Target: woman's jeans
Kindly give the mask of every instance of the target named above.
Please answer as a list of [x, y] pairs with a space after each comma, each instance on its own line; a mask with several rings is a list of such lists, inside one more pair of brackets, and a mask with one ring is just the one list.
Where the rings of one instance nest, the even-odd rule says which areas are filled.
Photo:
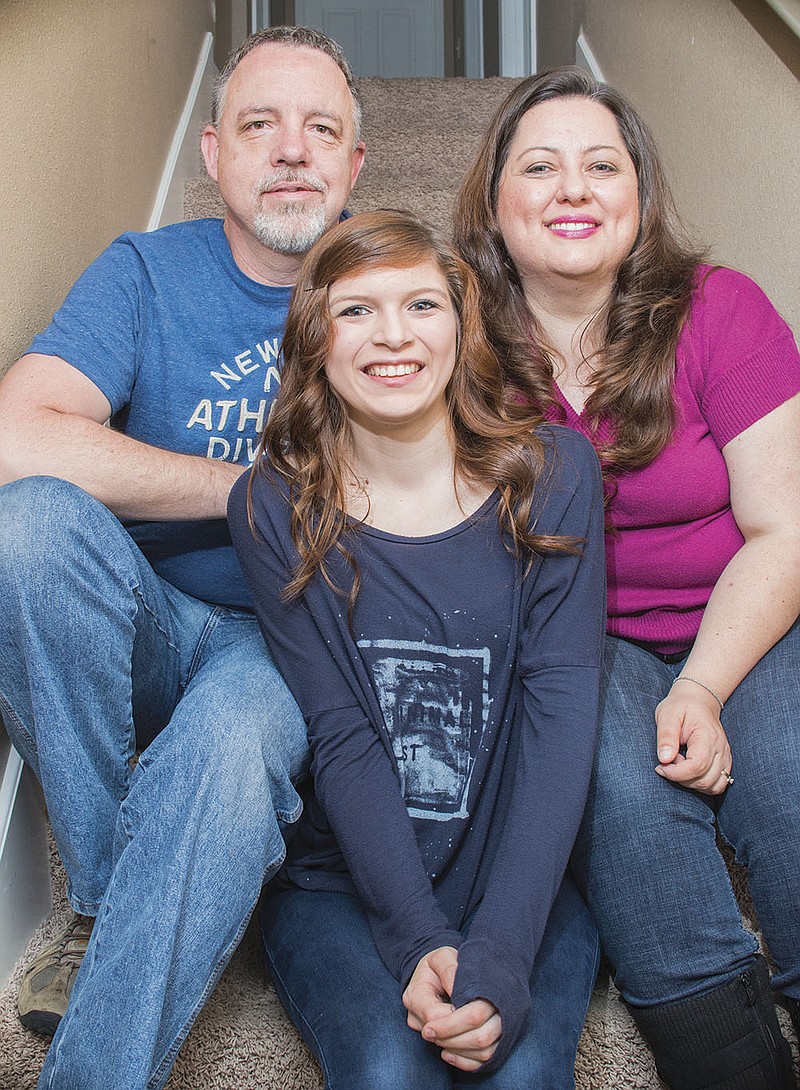
[[452, 1090], [476, 1086], [484, 1090], [572, 1090], [575, 1055], [597, 969], [598, 947], [596, 930], [573, 881], [566, 878], [554, 904], [531, 977], [531, 1012], [528, 1028], [499, 1070], [485, 1076], [460, 1072], [440, 1059], [439, 1050], [407, 1026], [400, 985], [381, 962], [358, 898], [342, 893], [296, 890], [266, 893], [260, 919], [268, 967], [282, 1002], [324, 1070], [326, 1090]]
[[[281, 825], [297, 819], [301, 804], [292, 784], [307, 761], [304, 722], [267, 652], [252, 614], [211, 606], [182, 594], [156, 576], [126, 531], [108, 510], [82, 490], [55, 478], [25, 478], [0, 489], [0, 712], [14, 744], [42, 782], [54, 834], [68, 874], [68, 896], [75, 911], [96, 916], [93, 935], [66, 1012], [52, 1045], [38, 1086], [52, 1090], [153, 1090], [164, 1085], [180, 1044], [240, 939], [263, 884], [284, 859]], [[131, 756], [144, 746], [138, 765], [131, 770]]]
[[776, 967], [772, 986], [791, 996], [800, 997], [800, 627], [797, 623], [745, 677], [725, 705], [721, 719], [732, 749], [734, 783], [723, 796], [709, 797], [670, 783], [657, 776], [655, 709], [681, 670], [682, 663], [667, 664], [636, 645], [609, 636], [606, 643], [600, 740], [587, 810], [574, 855], [575, 870], [598, 925], [603, 946], [615, 970], [617, 986], [634, 1008], [661, 1004], [695, 995], [729, 982], [751, 965], [757, 948], [755, 937], [744, 929], [724, 861], [716, 845], [716, 827], [748, 870], [748, 881], [760, 925]]

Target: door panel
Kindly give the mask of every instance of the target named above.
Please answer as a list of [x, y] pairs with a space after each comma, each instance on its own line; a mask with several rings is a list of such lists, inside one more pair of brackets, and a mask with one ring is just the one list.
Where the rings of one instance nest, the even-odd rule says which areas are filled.
[[295, 0], [295, 21], [299, 24], [317, 27], [340, 43], [358, 76], [380, 76], [386, 78], [444, 75], [444, 0], [351, 0], [338, 4], [321, 0]]

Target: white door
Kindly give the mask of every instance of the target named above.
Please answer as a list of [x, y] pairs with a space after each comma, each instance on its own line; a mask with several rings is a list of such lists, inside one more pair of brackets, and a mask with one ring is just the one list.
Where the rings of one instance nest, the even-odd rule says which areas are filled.
[[357, 76], [377, 76], [388, 78], [419, 76], [444, 76], [444, 0], [348, 0], [339, 4], [322, 0], [295, 0], [295, 23], [319, 28], [342, 46]]

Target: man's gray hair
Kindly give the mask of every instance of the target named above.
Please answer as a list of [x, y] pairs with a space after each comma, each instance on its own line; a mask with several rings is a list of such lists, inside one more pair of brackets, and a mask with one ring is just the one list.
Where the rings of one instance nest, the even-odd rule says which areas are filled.
[[230, 54], [224, 67], [215, 80], [212, 93], [211, 124], [216, 127], [223, 112], [228, 82], [236, 68], [246, 55], [261, 44], [279, 44], [299, 48], [316, 49], [330, 57], [336, 64], [344, 76], [353, 101], [354, 144], [360, 140], [362, 113], [361, 101], [348, 60], [339, 44], [318, 30], [309, 27], [282, 25], [263, 29], [251, 35], [236, 49]]

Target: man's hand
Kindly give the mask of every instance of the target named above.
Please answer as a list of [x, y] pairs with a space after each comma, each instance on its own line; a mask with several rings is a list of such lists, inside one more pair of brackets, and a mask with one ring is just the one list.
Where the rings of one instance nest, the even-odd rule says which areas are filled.
[[672, 689], [656, 708], [657, 742], [659, 764], [655, 770], [657, 774], [672, 782], [708, 795], [722, 794], [727, 788], [732, 765], [731, 749], [720, 721], [719, 706], [713, 696], [688, 681]]
[[431, 952], [420, 960], [403, 995], [403, 1001], [408, 1011], [408, 1025], [442, 1050], [441, 1056], [444, 1061], [463, 1071], [475, 1071], [493, 1056], [502, 1031], [501, 1019], [495, 1007], [485, 1000], [476, 999], [456, 1010], [450, 1001], [458, 962], [458, 953], [453, 947], [441, 947]]

